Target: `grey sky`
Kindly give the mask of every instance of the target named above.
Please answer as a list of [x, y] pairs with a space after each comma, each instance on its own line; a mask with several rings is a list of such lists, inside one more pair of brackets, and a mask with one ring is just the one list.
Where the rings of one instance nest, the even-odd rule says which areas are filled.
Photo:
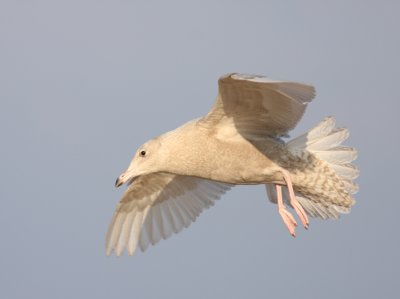
[[[400, 22], [398, 1], [225, 1], [72, 1], [16, 1], [0, 0], [0, 159], [1, 163], [0, 216], [1, 253], [0, 258], [0, 298], [339, 298], [393, 298], [397, 291], [400, 274], [398, 216], [400, 205], [398, 193], [399, 135]], [[335, 116], [339, 125], [350, 127], [351, 136], [347, 143], [359, 149], [357, 164], [361, 170], [357, 203], [350, 214], [337, 221], [312, 220], [309, 232], [299, 227], [297, 239], [290, 238], [274, 206], [268, 202], [263, 186], [238, 187], [226, 194], [213, 209], [205, 211], [191, 227], [143, 253], [119, 258], [105, 256], [104, 237], [115, 206], [123, 191], [114, 189], [114, 180], [128, 164], [134, 151], [144, 141], [205, 113], [210, 109], [217, 91], [216, 81], [220, 75], [232, 71], [264, 74], [274, 78], [306, 82], [317, 86], [317, 97], [292, 135], [297, 135], [312, 127], [327, 115]]]

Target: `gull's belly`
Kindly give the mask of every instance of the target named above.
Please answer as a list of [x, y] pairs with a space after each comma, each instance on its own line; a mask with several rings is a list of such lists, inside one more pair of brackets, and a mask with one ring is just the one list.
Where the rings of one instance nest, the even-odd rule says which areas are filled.
[[171, 148], [169, 154], [168, 167], [160, 170], [166, 172], [184, 175], [194, 176], [212, 180], [234, 184], [247, 184], [280, 183], [284, 183], [281, 173], [282, 168], [274, 162], [277, 151], [279, 154], [279, 145], [273, 140], [260, 140], [256, 142], [250, 142], [238, 134], [225, 138], [219, 138], [209, 132], [202, 130], [194, 130], [190, 136], [181, 136], [180, 142], [187, 145], [184, 149], [180, 147]]
[[[220, 152], [218, 160], [214, 159], [214, 167], [209, 174], [211, 179], [236, 184], [261, 184], [266, 183], [281, 182], [282, 178], [280, 172], [280, 167], [268, 158], [268, 156], [248, 142], [238, 144], [233, 143], [223, 147], [224, 150]], [[218, 153], [221, 150], [215, 149]]]

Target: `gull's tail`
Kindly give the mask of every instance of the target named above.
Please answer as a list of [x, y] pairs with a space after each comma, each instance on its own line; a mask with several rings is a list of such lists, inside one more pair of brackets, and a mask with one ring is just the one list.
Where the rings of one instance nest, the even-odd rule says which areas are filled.
[[[357, 158], [357, 151], [353, 148], [341, 145], [349, 136], [348, 130], [343, 128], [336, 128], [334, 118], [328, 117], [315, 127], [306, 133], [294, 139], [287, 143], [288, 150], [293, 154], [299, 156], [304, 156], [304, 154], [311, 153], [311, 157], [318, 166], [311, 172], [303, 174], [302, 181], [302, 186], [295, 188], [297, 199], [303, 207], [307, 214], [313, 217], [320, 217], [324, 219], [331, 218], [338, 218], [340, 213], [348, 213], [354, 201], [351, 195], [358, 191], [358, 185], [352, 181], [360, 174], [358, 170], [351, 162]], [[275, 196], [273, 186], [267, 186], [267, 190], [271, 200]], [[284, 199], [287, 204], [289, 199], [287, 188], [284, 188]]]

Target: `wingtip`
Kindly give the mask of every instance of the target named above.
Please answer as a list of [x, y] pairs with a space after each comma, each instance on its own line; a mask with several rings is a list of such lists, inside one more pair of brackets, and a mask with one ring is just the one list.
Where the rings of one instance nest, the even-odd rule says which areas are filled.
[[112, 252], [112, 249], [106, 249], [106, 255], [107, 257], [111, 256]]

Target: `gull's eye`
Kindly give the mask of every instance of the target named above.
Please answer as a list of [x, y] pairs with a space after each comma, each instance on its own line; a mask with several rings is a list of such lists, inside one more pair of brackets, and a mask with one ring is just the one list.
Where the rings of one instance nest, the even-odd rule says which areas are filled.
[[143, 151], [140, 151], [140, 156], [144, 157], [146, 155], [146, 151], [145, 150], [141, 150]]

